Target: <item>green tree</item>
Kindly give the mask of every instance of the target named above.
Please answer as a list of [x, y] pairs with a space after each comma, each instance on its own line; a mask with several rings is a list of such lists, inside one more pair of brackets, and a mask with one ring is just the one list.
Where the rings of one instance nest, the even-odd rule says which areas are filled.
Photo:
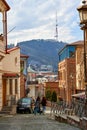
[[48, 89], [46, 92], [46, 99], [50, 101], [51, 101], [52, 92]]
[[57, 95], [55, 91], [52, 92], [51, 101], [56, 102], [57, 102]]

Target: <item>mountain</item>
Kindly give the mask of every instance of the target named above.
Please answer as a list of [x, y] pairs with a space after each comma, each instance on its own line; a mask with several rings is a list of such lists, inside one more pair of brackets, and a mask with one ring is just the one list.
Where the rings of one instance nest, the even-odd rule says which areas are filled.
[[54, 41], [55, 40], [44, 40], [40, 39], [42, 40], [36, 40], [24, 41], [17, 44], [17, 47], [18, 45], [21, 49], [21, 53], [28, 55], [29, 55], [28, 63], [34, 65], [32, 66], [36, 66], [40, 67], [40, 65], [49, 65], [53, 66], [54, 71], [57, 70], [58, 62], [59, 61], [58, 57], [58, 53], [66, 44], [66, 43]]

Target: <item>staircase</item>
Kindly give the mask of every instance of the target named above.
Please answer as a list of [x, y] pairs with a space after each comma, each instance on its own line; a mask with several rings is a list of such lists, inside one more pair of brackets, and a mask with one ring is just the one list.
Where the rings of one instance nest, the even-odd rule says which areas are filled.
[[12, 114], [16, 114], [16, 106], [4, 106], [0, 112], [0, 114], [8, 114], [6, 115]]

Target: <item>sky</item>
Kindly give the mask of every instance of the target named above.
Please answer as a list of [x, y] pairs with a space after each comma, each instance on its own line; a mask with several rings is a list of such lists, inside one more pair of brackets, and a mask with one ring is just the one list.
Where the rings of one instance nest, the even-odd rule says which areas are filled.
[[56, 13], [57, 15], [57, 20], [58, 28], [57, 26], [58, 34], [58, 41], [62, 41], [64, 42], [71, 43], [83, 39], [83, 32], [80, 28], [79, 23], [79, 14], [77, 10], [77, 6], [78, 8], [81, 4], [81, 0], [6, 0], [10, 7], [10, 9], [7, 14], [8, 18], [7, 24], [8, 34], [8, 44], [14, 43], [15, 44], [18, 42], [30, 40], [35, 39], [56, 39], [55, 34], [56, 36]]

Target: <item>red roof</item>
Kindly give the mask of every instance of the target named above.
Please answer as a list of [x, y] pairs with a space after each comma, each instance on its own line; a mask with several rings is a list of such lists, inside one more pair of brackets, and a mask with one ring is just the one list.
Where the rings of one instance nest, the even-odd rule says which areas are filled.
[[20, 76], [16, 73], [5, 73], [4, 72], [3, 77], [18, 77]]
[[20, 54], [20, 57], [23, 58], [28, 58], [29, 56], [28, 55]]
[[17, 49], [19, 49], [19, 47], [14, 47], [7, 50], [8, 53]]

